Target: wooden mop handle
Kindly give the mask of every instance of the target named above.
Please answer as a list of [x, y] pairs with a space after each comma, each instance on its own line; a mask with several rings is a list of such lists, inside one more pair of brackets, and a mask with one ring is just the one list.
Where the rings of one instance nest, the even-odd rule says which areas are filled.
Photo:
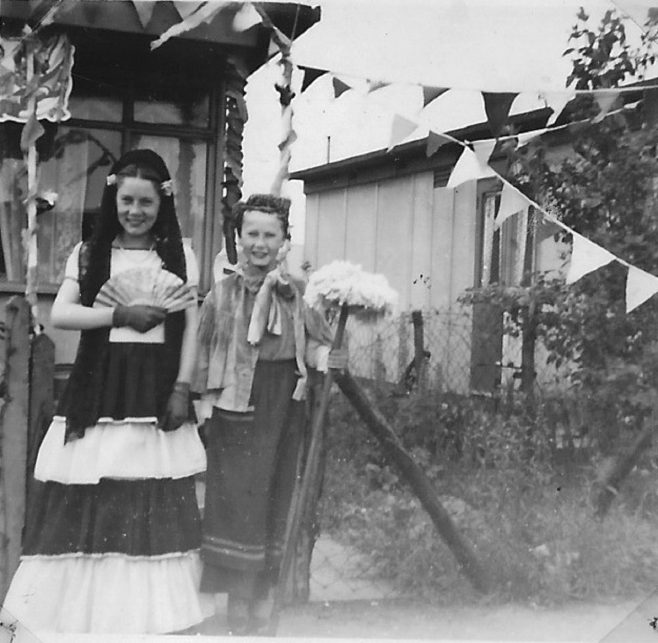
[[[277, 586], [275, 587], [273, 604], [268, 631], [269, 635], [274, 636], [278, 627], [280, 611], [282, 607], [286, 584], [298, 542], [303, 512], [316, 472], [319, 455], [323, 426], [328, 406], [330, 392], [334, 379], [332, 368], [327, 371], [324, 380], [319, 406], [312, 423], [309, 448], [301, 481], [294, 494], [288, 516], [283, 558], [280, 567]], [[347, 320], [349, 312], [347, 304], [342, 304], [336, 332], [332, 344], [332, 349], [339, 349], [342, 345]]]

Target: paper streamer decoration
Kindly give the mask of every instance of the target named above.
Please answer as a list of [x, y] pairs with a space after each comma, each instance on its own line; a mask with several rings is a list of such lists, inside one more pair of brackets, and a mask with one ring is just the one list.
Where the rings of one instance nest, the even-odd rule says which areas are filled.
[[417, 129], [418, 125], [414, 122], [407, 119], [397, 114], [394, 114], [389, 145], [387, 151], [391, 151], [395, 146], [401, 142]]
[[518, 93], [504, 93], [482, 92], [484, 102], [485, 110], [491, 131], [494, 137], [498, 137], [508, 118], [511, 107]]
[[508, 183], [504, 183], [502, 190], [500, 204], [494, 223], [494, 227], [499, 227], [506, 219], [515, 214], [527, 210], [530, 201], [523, 194]]
[[203, 5], [180, 22], [173, 25], [169, 28], [157, 39], [150, 43], [151, 50], [155, 50], [170, 39], [195, 28], [204, 22], [209, 22], [230, 2], [220, 1], [213, 1]]
[[444, 145], [452, 142], [451, 139], [438, 133], [434, 132], [430, 130], [428, 134], [426, 152], [427, 157], [431, 157]]
[[425, 107], [431, 102], [449, 90], [443, 87], [422, 86], [423, 96], [423, 107]]
[[334, 77], [332, 82], [334, 91], [334, 95], [337, 100], [340, 96], [344, 93], [352, 88], [348, 85], [339, 79]]
[[616, 259], [613, 254], [577, 233], [573, 231], [573, 240], [571, 260], [566, 279], [566, 284], [572, 284], [585, 275], [605, 265]]
[[628, 270], [626, 288], [626, 313], [630, 312], [646, 301], [658, 292], [658, 277], [630, 265]]
[[[72, 71], [75, 48], [63, 33], [42, 39], [35, 36], [28, 38], [0, 38], [0, 48], [4, 54], [0, 67], [0, 122], [12, 121], [25, 123], [34, 114], [36, 119], [57, 122], [69, 119], [68, 99], [72, 88]], [[27, 70], [27, 62], [30, 55], [39, 61], [38, 74], [33, 76], [34, 70]], [[35, 100], [35, 112], [29, 102], [33, 96]], [[26, 83], [27, 76], [31, 78], [30, 82]], [[29, 87], [37, 91], [27, 91]]]
[[468, 148], [465, 148], [453, 169], [447, 184], [447, 188], [454, 188], [467, 181], [496, 176], [496, 172], [487, 165], [483, 166], [474, 152]]

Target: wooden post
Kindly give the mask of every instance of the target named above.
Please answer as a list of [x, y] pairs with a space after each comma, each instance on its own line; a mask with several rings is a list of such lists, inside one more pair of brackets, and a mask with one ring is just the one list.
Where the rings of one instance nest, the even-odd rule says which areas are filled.
[[461, 536], [447, 511], [442, 505], [432, 484], [402, 445], [400, 440], [382, 413], [375, 408], [363, 390], [347, 370], [336, 374], [336, 381], [340, 389], [350, 401], [368, 428], [379, 441], [389, 461], [395, 463], [429, 515], [437, 529], [475, 589], [484, 593], [489, 591], [489, 580], [477, 559], [470, 543]]
[[45, 334], [39, 334], [32, 339], [29, 378], [29, 410], [27, 443], [26, 486], [27, 492], [25, 526], [31, 523], [30, 510], [34, 503], [34, 496], [40, 487], [33, 477], [38, 451], [53, 416], [54, 410], [54, 376], [55, 346], [52, 340]]
[[425, 368], [426, 364], [424, 342], [424, 325], [422, 311], [418, 310], [414, 310], [411, 315], [414, 332], [414, 360], [416, 375], [416, 390], [419, 392], [423, 390], [425, 383]]
[[0, 591], [3, 599], [19, 562], [26, 503], [26, 469], [28, 434], [29, 374], [30, 342], [30, 306], [25, 298], [16, 296], [11, 298], [6, 307], [6, 335], [5, 404], [0, 417], [0, 442], [1, 456], [0, 467], [2, 504], [3, 508], [2, 537], [0, 549]]
[[641, 454], [649, 448], [654, 430], [655, 420], [655, 415], [648, 421], [631, 446], [616, 456], [608, 470], [599, 484], [600, 490], [597, 495], [594, 504], [595, 517], [600, 520], [604, 519], [622, 484], [636, 464]]
[[[321, 494], [327, 458], [325, 425], [319, 438], [320, 443], [318, 448], [319, 456], [314, 478], [311, 482], [306, 506], [302, 508], [302, 521], [298, 545], [296, 549], [290, 577], [284, 597], [285, 602], [308, 602], [310, 595], [310, 568], [314, 546], [320, 533], [318, 505]], [[312, 424], [314, 418], [320, 409], [323, 384], [322, 374], [312, 370], [309, 374], [308, 399], [308, 421]]]

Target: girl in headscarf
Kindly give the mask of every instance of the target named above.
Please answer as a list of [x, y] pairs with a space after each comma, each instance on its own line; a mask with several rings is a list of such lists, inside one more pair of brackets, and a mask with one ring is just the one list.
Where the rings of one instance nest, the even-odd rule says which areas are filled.
[[241, 260], [232, 272], [221, 274], [202, 306], [199, 323], [197, 368], [192, 387], [201, 395], [205, 414], [211, 414], [205, 426], [208, 461], [202, 547], [204, 565], [201, 590], [210, 593], [228, 593], [228, 626], [231, 634], [261, 633], [267, 624], [271, 605], [271, 590], [277, 580], [283, 551], [286, 521], [292, 495], [305, 417], [304, 396], [307, 379], [307, 364], [322, 369], [343, 365], [335, 354], [328, 358], [333, 335], [321, 315], [308, 309], [303, 302], [301, 284], [290, 278], [282, 265], [288, 236], [289, 199], [267, 194], [256, 194], [235, 206], [233, 224], [238, 236]]
[[[151, 150], [136, 150], [126, 153], [112, 168], [103, 194], [99, 218], [90, 239], [76, 246], [68, 260], [63, 281], [52, 308], [52, 322], [56, 327], [81, 331], [80, 343], [67, 388], [41, 446], [35, 468], [35, 478], [40, 481], [29, 515], [21, 561], [3, 605], [29, 629], [44, 631], [134, 633], [168, 633], [189, 628], [210, 615], [212, 606], [198, 591], [200, 530], [194, 475], [206, 469], [205, 453], [192, 419], [189, 392], [195, 350], [197, 265], [193, 252], [183, 244], [174, 204], [171, 179], [163, 159]], [[172, 312], [149, 301], [139, 304], [93, 305], [103, 284], [126, 271], [122, 284], [130, 290], [133, 279], [141, 284], [145, 274], [156, 283], [164, 270], [186, 283], [190, 291], [185, 309]]]

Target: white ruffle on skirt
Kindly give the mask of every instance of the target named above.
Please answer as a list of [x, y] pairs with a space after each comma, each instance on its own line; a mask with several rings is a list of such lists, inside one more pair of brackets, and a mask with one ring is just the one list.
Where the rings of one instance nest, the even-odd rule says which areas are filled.
[[3, 606], [8, 612], [30, 630], [47, 632], [160, 634], [180, 631], [199, 623], [213, 614], [214, 608], [213, 595], [200, 593], [198, 588], [201, 574], [201, 563], [197, 552], [188, 552], [158, 557], [131, 557], [120, 555], [88, 556], [84, 555], [44, 557], [39, 556], [23, 558], [14, 576]]
[[158, 429], [154, 422], [136, 419], [127, 421], [100, 420], [94, 427], [87, 429], [83, 438], [64, 444], [65, 426], [65, 417], [55, 416], [44, 438], [37, 458], [34, 475], [37, 480], [58, 482], [66, 484], [97, 484], [101, 478], [137, 479], [148, 478], [183, 478], [206, 470], [206, 454], [195, 424], [187, 423], [176, 430], [167, 432]]

